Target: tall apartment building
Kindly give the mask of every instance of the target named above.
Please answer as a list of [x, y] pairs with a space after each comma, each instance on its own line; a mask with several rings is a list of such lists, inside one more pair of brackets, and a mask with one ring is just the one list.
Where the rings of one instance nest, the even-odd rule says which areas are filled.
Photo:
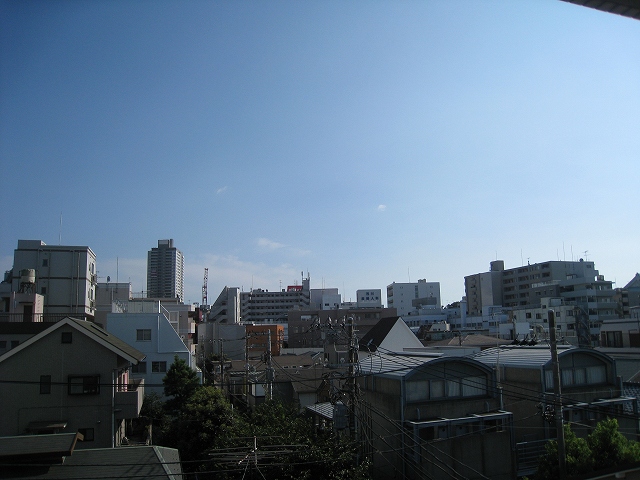
[[426, 279], [421, 279], [417, 282], [409, 283], [398, 283], [394, 282], [387, 286], [387, 300], [388, 308], [395, 308], [397, 312], [398, 316], [406, 316], [416, 312], [420, 306], [441, 309], [440, 285], [439, 282], [427, 282]]
[[165, 240], [158, 240], [158, 248], [154, 247], [148, 252], [147, 275], [147, 297], [152, 298], [178, 298], [181, 303], [184, 299], [184, 262], [182, 252], [175, 247], [173, 239], [167, 239]]
[[43, 307], [44, 321], [54, 321], [65, 316], [71, 316], [82, 319], [93, 320], [96, 308], [96, 288], [97, 280], [96, 257], [93, 251], [87, 246], [50, 246], [39, 240], [18, 240], [18, 248], [14, 250], [14, 261], [12, 270], [5, 275], [5, 280], [0, 287], [0, 304], [4, 304], [6, 312], [11, 292], [23, 292], [41, 295], [43, 299]]

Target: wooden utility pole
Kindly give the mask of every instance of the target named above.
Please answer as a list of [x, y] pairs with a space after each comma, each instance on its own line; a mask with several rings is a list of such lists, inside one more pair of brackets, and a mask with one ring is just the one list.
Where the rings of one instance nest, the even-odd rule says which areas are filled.
[[557, 436], [559, 471], [559, 479], [562, 480], [566, 479], [566, 457], [564, 435], [561, 390], [561, 380], [557, 349], [555, 313], [549, 308], [548, 313], [548, 321], [550, 337], [550, 343], [553, 374], [554, 400], [555, 422]]

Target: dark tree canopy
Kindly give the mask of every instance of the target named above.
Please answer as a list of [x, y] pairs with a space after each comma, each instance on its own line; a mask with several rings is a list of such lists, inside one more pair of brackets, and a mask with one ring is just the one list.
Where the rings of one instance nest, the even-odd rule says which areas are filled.
[[[629, 440], [618, 431], [618, 423], [616, 419], [607, 419], [598, 423], [594, 431], [585, 438], [578, 438], [568, 425], [564, 426], [566, 461], [566, 470], [569, 477], [593, 471], [622, 465], [633, 462], [640, 461], [640, 446], [637, 442]], [[557, 441], [553, 440], [546, 444], [546, 453], [540, 458], [536, 480], [549, 480], [559, 478], [558, 453]]]
[[187, 401], [200, 385], [200, 381], [196, 372], [188, 366], [184, 360], [175, 355], [174, 360], [166, 375], [163, 379], [164, 391], [165, 396], [172, 397], [166, 404], [166, 408], [171, 412], [176, 412], [182, 408]]

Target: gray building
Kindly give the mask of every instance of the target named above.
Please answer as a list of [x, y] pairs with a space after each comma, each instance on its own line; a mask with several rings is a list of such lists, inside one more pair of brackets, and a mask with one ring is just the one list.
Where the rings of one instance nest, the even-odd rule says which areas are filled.
[[[144, 396], [144, 381], [129, 377], [129, 370], [145, 358], [143, 353], [92, 323], [67, 317], [57, 322], [30, 324], [31, 329], [18, 332], [11, 323], [0, 323], [0, 337], [6, 331], [12, 340], [17, 339], [20, 343], [0, 355], [0, 377], [12, 386], [0, 388], [0, 436], [12, 436], [26, 434], [81, 433], [85, 440], [79, 443], [78, 448], [108, 448], [121, 445], [126, 434], [127, 420], [138, 417]], [[47, 327], [36, 333], [40, 326]]]
[[[0, 310], [10, 312], [11, 292], [21, 292], [27, 294], [37, 294], [43, 297], [43, 312], [46, 318], [35, 321], [53, 321], [69, 315], [78, 318], [93, 320], [96, 309], [96, 289], [97, 281], [96, 254], [87, 246], [46, 245], [42, 240], [18, 240], [18, 247], [14, 252], [14, 261], [12, 270], [5, 273], [5, 279], [0, 286]], [[28, 311], [22, 313], [28, 316]]]
[[147, 297], [152, 298], [178, 298], [180, 302], [184, 301], [184, 261], [182, 252], [175, 247], [173, 239], [167, 239], [165, 240], [158, 240], [158, 247], [154, 247], [148, 252], [147, 273]]
[[363, 437], [369, 439], [365, 453], [373, 459], [373, 479], [403, 478], [410, 479], [489, 478], [506, 480], [516, 478], [513, 457], [514, 424], [511, 412], [502, 409], [492, 368], [470, 358], [444, 356], [438, 353], [421, 356], [399, 355], [376, 352], [360, 361], [356, 410], [356, 427]]
[[465, 277], [465, 289], [469, 315], [482, 315], [490, 306], [501, 306], [512, 312], [518, 321], [528, 319], [533, 315], [542, 315], [539, 309], [545, 310], [551, 307], [554, 301], [558, 305], [574, 307], [572, 312], [567, 312], [567, 316], [576, 318], [569, 322], [568, 328], [577, 330], [582, 328], [594, 341], [598, 338], [600, 326], [603, 320], [617, 318], [617, 304], [614, 297], [613, 283], [604, 279], [595, 268], [593, 261], [581, 261], [552, 261], [527, 265], [510, 269], [504, 269], [504, 262], [499, 260], [492, 262], [490, 272], [476, 274]]
[[260, 289], [253, 289], [248, 292], [241, 292], [240, 297], [240, 310], [241, 318], [243, 323], [279, 323], [286, 324], [288, 316], [290, 310], [294, 309], [307, 308], [310, 306], [310, 280], [308, 276], [302, 279], [302, 285], [292, 285], [277, 291], [272, 291]]

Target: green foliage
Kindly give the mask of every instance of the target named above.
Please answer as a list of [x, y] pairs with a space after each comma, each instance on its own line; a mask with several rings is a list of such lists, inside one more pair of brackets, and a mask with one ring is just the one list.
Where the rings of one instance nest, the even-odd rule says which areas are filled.
[[331, 431], [318, 432], [311, 419], [300, 415], [295, 408], [276, 401], [271, 401], [260, 405], [246, 419], [244, 435], [256, 438], [258, 448], [271, 452], [269, 460], [264, 460], [259, 471], [267, 478], [310, 480], [315, 479], [355, 480], [368, 478], [368, 464], [364, 462], [357, 462], [357, 447], [348, 437], [338, 436]]
[[174, 413], [182, 409], [187, 401], [200, 385], [200, 381], [196, 372], [188, 366], [186, 362], [175, 355], [174, 360], [166, 375], [163, 379], [164, 391], [165, 396], [173, 398], [167, 401], [165, 406], [169, 412]]
[[[206, 460], [205, 452], [226, 446], [228, 438], [237, 430], [232, 408], [229, 402], [225, 399], [221, 390], [211, 386], [199, 386], [186, 401], [178, 414], [171, 423], [167, 437], [167, 445], [179, 449], [182, 461]], [[207, 462], [194, 463], [188, 470], [207, 468]]]
[[616, 419], [607, 419], [598, 423], [594, 431], [588, 436], [587, 441], [592, 453], [593, 457], [597, 459], [597, 469], [612, 467], [624, 462], [628, 456], [628, 450], [629, 440], [620, 433], [618, 429], [618, 423]]
[[[164, 381], [166, 394], [174, 397], [166, 402], [164, 411], [172, 413], [167, 418], [162, 445], [179, 449], [185, 472], [197, 472], [200, 479], [232, 480], [246, 478], [270, 478], [286, 480], [364, 480], [370, 478], [368, 463], [357, 460], [357, 445], [346, 436], [335, 435], [332, 431], [317, 431], [312, 420], [302, 415], [293, 407], [275, 401], [267, 402], [256, 407], [252, 413], [242, 414], [235, 412], [221, 390], [215, 387], [198, 385], [185, 363], [176, 358]], [[149, 416], [158, 414], [157, 402], [150, 401], [148, 407]]]
[[[594, 430], [586, 439], [578, 438], [568, 425], [564, 426], [566, 461], [567, 476], [571, 476], [621, 465], [633, 462], [640, 461], [640, 446], [637, 442], [629, 440], [618, 431], [618, 423], [616, 419], [607, 419], [598, 423]], [[542, 480], [559, 478], [558, 453], [557, 441], [553, 440], [546, 444], [546, 453], [540, 458], [536, 480]]]

